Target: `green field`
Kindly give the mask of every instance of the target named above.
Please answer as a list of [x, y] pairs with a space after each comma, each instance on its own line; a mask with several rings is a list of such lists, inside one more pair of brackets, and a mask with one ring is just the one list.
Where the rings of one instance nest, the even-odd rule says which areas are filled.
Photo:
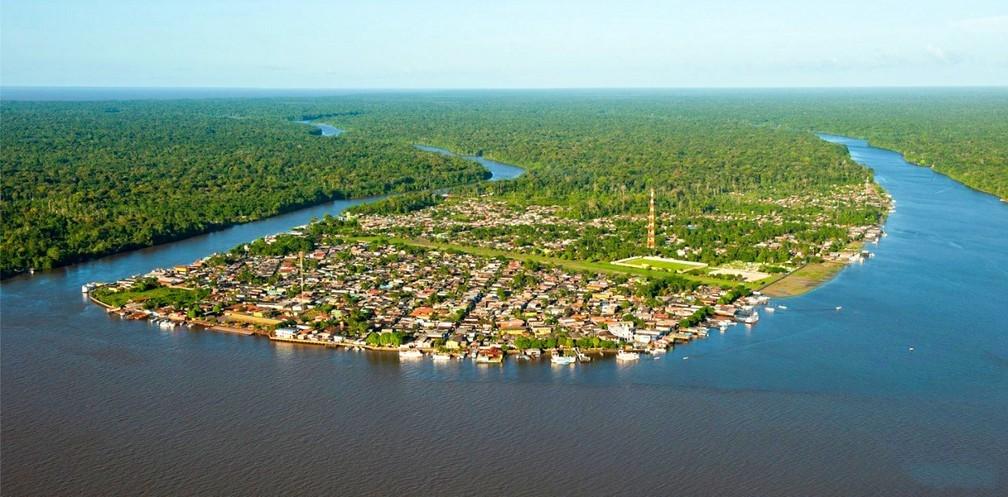
[[772, 297], [781, 297], [801, 295], [811, 290], [832, 278], [844, 268], [844, 264], [834, 262], [810, 263], [762, 288], [763, 293]]
[[131, 301], [136, 302], [152, 302], [173, 304], [177, 306], [195, 303], [200, 297], [199, 292], [193, 290], [165, 287], [158, 287], [152, 289], [140, 291], [133, 290], [121, 291], [116, 292], [109, 289], [97, 289], [92, 294], [95, 299], [112, 307], [120, 307]]
[[740, 286], [739, 282], [699, 275], [673, 273], [666, 270], [658, 270], [635, 267], [602, 262], [580, 261], [537, 255], [525, 254], [489, 248], [430, 241], [429, 240], [364, 236], [345, 237], [346, 238], [359, 241], [397, 243], [430, 249], [447, 250], [452, 250], [485, 257], [500, 257], [562, 267], [569, 270], [597, 273], [634, 275], [657, 279], [677, 278], [701, 284], [720, 286], [726, 288]]
[[673, 272], [684, 272], [706, 267], [706, 264], [687, 261], [681, 261], [663, 258], [642, 257], [634, 257], [613, 262], [613, 264], [620, 266], [630, 266], [645, 269], [653, 268]]

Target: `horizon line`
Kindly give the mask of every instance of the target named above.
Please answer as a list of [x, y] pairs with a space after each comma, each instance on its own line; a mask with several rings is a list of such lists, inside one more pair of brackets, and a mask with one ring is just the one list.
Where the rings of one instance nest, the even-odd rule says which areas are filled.
[[386, 86], [364, 87], [329, 87], [233, 86], [215, 85], [207, 86], [189, 85], [169, 86], [165, 85], [151, 86], [117, 85], [0, 85], [0, 89], [149, 89], [182, 90], [186, 89], [199, 90], [259, 90], [268, 91], [289, 90], [312, 91], [490, 91], [514, 90], [519, 91], [554, 90], [672, 90], [697, 89], [894, 89], [989, 88], [1008, 88], [1007, 84], [978, 84], [934, 85], [927, 84], [913, 85], [804, 85], [706, 86], [693, 85], [675, 86], [534, 86], [522, 87], [518, 86], [484, 87], [451, 86], [439, 87], [435, 86], [403, 87]]

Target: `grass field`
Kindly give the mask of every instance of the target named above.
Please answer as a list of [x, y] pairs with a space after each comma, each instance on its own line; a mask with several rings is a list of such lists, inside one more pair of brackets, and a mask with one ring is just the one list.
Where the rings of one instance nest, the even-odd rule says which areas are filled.
[[197, 298], [197, 291], [176, 288], [160, 287], [144, 291], [125, 291], [115, 292], [98, 289], [93, 294], [94, 298], [107, 305], [114, 307], [120, 307], [130, 301], [141, 302], [152, 299], [155, 299], [162, 302], [194, 302]]
[[767, 295], [773, 297], [796, 296], [809, 291], [835, 276], [846, 265], [836, 262], [825, 262], [808, 264], [772, 283], [763, 288], [762, 292]]
[[683, 261], [665, 258], [639, 256], [620, 260], [613, 263], [614, 265], [635, 267], [644, 269], [651, 268], [675, 272], [684, 272], [708, 266], [706, 264], [688, 261]]
[[385, 240], [415, 246], [443, 250], [453, 250], [485, 257], [502, 257], [519, 260], [537, 262], [543, 264], [559, 266], [570, 270], [597, 273], [636, 275], [659, 279], [678, 277], [704, 284], [721, 286], [727, 288], [738, 286], [739, 282], [710, 277], [691, 274], [679, 274], [665, 270], [646, 269], [637, 267], [600, 262], [580, 261], [575, 261], [552, 257], [517, 253], [508, 251], [481, 247], [469, 246], [418, 239], [371, 237], [351, 237], [350, 239], [362, 241], [374, 241]]

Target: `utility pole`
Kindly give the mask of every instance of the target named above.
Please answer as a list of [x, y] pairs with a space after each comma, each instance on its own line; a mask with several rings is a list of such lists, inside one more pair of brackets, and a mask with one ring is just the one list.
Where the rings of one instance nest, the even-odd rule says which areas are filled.
[[655, 205], [654, 201], [655, 197], [655, 190], [652, 188], [650, 193], [649, 210], [648, 230], [647, 239], [647, 248], [652, 252], [656, 249], [655, 232], [656, 217], [655, 214]]
[[299, 254], [300, 278], [300, 290], [302, 294], [304, 291], [304, 251], [300, 251]]

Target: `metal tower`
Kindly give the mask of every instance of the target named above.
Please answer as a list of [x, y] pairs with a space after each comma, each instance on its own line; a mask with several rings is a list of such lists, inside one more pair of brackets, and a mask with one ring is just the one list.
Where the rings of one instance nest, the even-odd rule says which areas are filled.
[[300, 290], [302, 294], [304, 291], [304, 251], [300, 251], [299, 254], [300, 281]]
[[647, 248], [652, 251], [656, 248], [655, 235], [655, 206], [654, 202], [655, 192], [652, 187], [650, 194], [648, 227], [647, 242]]

